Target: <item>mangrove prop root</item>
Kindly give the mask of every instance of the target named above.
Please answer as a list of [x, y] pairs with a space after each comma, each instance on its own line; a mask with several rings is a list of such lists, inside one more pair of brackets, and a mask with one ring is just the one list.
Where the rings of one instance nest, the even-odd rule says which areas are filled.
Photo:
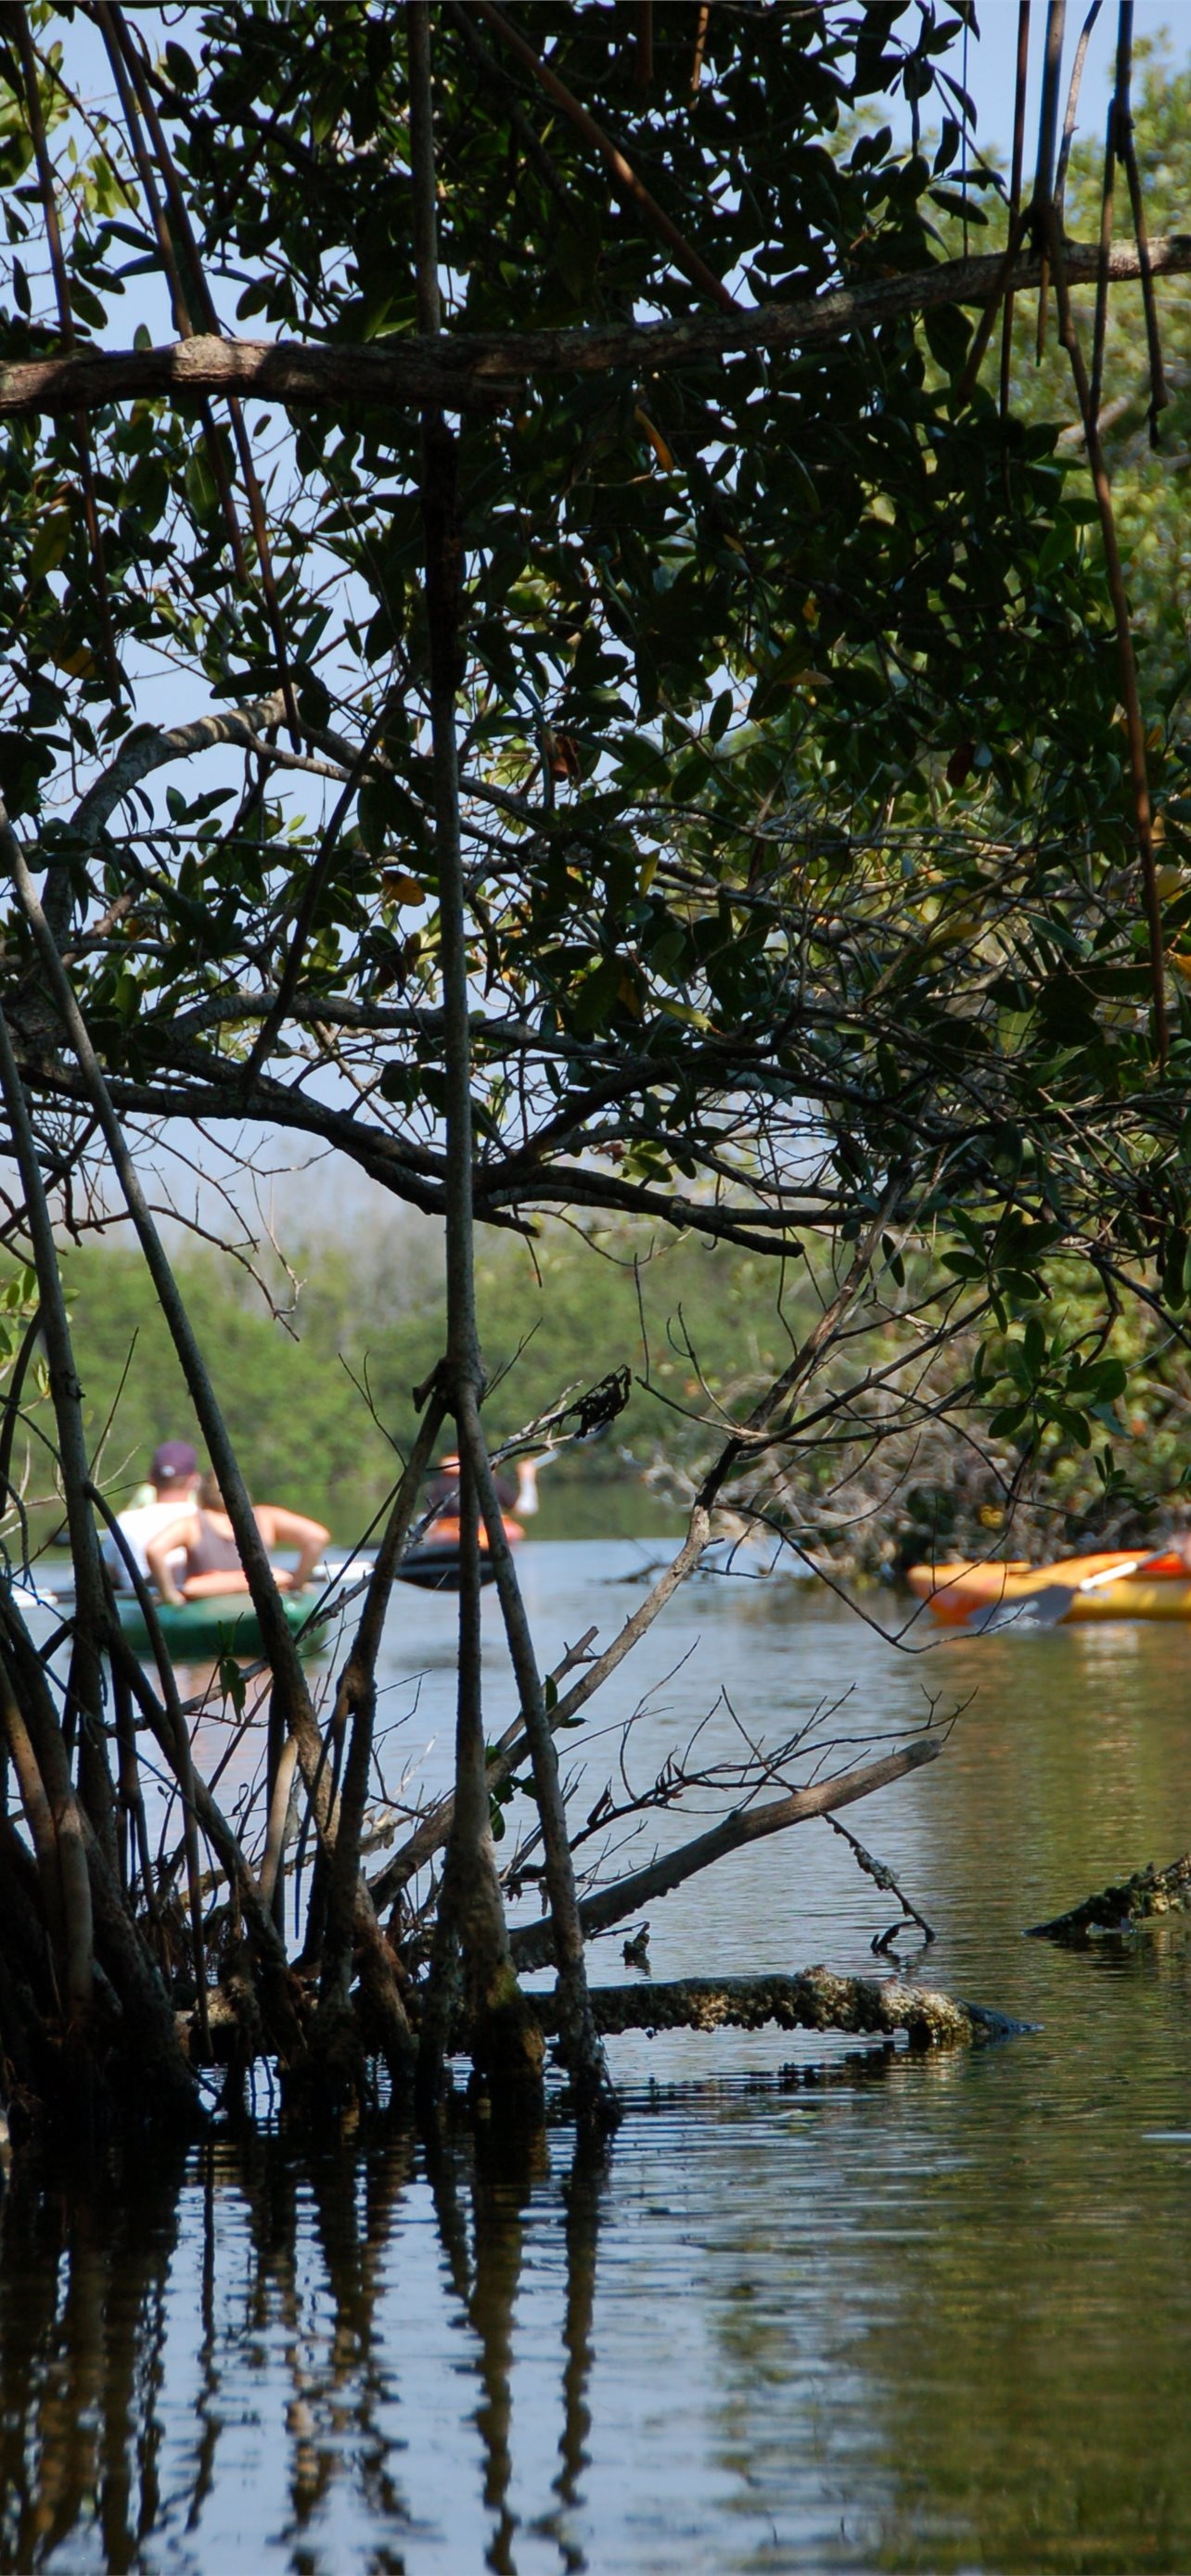
[[[688, 1979], [591, 1989], [591, 2006], [600, 2034], [685, 2028], [708, 2032], [728, 2027], [750, 2030], [773, 2024], [780, 2028], [883, 2036], [905, 2031], [913, 2049], [978, 2045], [1022, 2034], [1034, 2026], [934, 1990], [911, 1986], [897, 1979], [878, 1980], [837, 1975], [820, 1965], [793, 1975]], [[547, 2035], [553, 2032], [557, 2016], [554, 1995], [527, 1996]]]
[[1051, 1920], [1027, 1928], [1027, 1936], [1077, 1944], [1100, 1935], [1119, 1933], [1179, 1912], [1191, 1912], [1191, 1854], [1184, 1854], [1162, 1870], [1149, 1865], [1123, 1882], [1093, 1894], [1071, 1910]]

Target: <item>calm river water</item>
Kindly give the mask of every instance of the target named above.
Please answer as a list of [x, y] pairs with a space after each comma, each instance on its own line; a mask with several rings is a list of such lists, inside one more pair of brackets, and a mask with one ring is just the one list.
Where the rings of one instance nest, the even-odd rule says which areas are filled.
[[[1044, 2026], [1037, 2034], [969, 2057], [873, 2057], [836, 2042], [727, 2035], [613, 2042], [628, 2113], [603, 2166], [575, 2165], [572, 2133], [557, 2127], [535, 2171], [500, 2174], [461, 2137], [437, 2161], [384, 2127], [313, 2157], [269, 2133], [91, 2189], [11, 2187], [0, 2209], [0, 2564], [5, 2570], [292, 2571], [294, 2576], [455, 2576], [474, 2570], [645, 2576], [844, 2570], [1186, 2571], [1191, 2564], [1191, 1930], [1070, 1955], [1022, 1938], [1022, 1928], [1132, 1868], [1191, 1846], [1191, 1638], [1175, 1628], [1113, 1626], [896, 1649], [816, 1590], [721, 1580], [677, 1598], [599, 1722], [617, 1725], [648, 1690], [632, 1764], [647, 1776], [726, 1689], [743, 1724], [778, 1735], [851, 1689], [835, 1729], [863, 1736], [939, 1700], [968, 1705], [940, 1762], [848, 1816], [939, 1930], [926, 1977]], [[652, 1911], [654, 1974], [807, 1965], [874, 1973], [870, 1943], [895, 1910], [821, 1822], [730, 1861]], [[403, 1592], [387, 1638], [387, 1761], [438, 1780], [448, 1733], [452, 1603]], [[623, 1543], [527, 1546], [522, 1566], [546, 1654], [596, 1621], [606, 1634], [635, 1599], [624, 1578], [646, 1551]], [[485, 1601], [492, 1729], [510, 1707], [494, 1602]], [[720, 1704], [703, 1747], [728, 1750], [732, 1720]], [[617, 1749], [613, 1734], [591, 1754], [593, 1795]], [[595, 1973], [625, 1976], [618, 1937]]]

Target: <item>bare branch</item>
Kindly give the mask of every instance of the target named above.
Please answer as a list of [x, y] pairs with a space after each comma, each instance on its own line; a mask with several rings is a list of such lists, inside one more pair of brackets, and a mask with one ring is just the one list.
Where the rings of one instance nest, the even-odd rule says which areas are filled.
[[[580, 1911], [586, 1938], [638, 1913], [705, 1868], [756, 1841], [862, 1799], [937, 1758], [944, 1744], [942, 1731], [923, 1733], [880, 1760], [812, 1787], [795, 1791], [782, 1799], [735, 1810], [713, 1827], [630, 1875], [582, 1900]], [[552, 1952], [549, 1924], [517, 1928], [511, 1936], [514, 1961], [521, 1972], [549, 1964]]]

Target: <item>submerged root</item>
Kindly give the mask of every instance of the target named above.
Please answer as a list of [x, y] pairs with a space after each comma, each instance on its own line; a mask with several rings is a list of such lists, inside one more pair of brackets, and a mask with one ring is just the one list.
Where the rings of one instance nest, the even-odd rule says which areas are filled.
[[513, 2126], [540, 2123], [544, 2112], [544, 2037], [534, 1998], [525, 1997], [511, 1968], [507, 1966], [473, 2017], [467, 2039], [473, 2066], [473, 2083], [490, 2101], [494, 2117]]
[[1108, 1886], [1060, 1916], [1028, 1928], [1027, 1937], [1044, 1938], [1075, 1945], [1096, 1937], [1124, 1933], [1177, 1913], [1191, 1912], [1191, 1854], [1185, 1854], [1160, 1870], [1151, 1864], [1120, 1884]]

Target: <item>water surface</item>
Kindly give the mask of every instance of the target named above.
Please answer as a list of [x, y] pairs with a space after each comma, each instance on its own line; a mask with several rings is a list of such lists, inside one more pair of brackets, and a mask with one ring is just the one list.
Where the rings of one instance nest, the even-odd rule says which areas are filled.
[[[1133, 1867], [1191, 1846], [1187, 1638], [1179, 1629], [1116, 1626], [945, 1643], [929, 1654], [899, 1651], [818, 1592], [724, 1581], [681, 1595], [616, 1684], [593, 1761], [615, 1762], [621, 1723], [644, 1698], [629, 1769], [645, 1779], [710, 1709], [705, 1757], [732, 1747], [733, 1720], [779, 1736], [849, 1691], [834, 1727], [861, 1740], [938, 1700], [967, 1706], [941, 1762], [848, 1814], [866, 1844], [896, 1870], [940, 1935], [920, 1974], [1044, 2026], [1008, 2047], [924, 2061], [817, 2040], [729, 2034], [613, 2043], [628, 2114], [604, 2165], [577, 2164], [565, 2125], [514, 2172], [461, 2133], [435, 2161], [384, 2123], [313, 2155], [270, 2133], [92, 2189], [14, 2187], [0, 2211], [0, 2565], [17, 2569], [340, 2572], [591, 2569], [593, 2576], [777, 2570], [1184, 2570], [1191, 2565], [1191, 2452], [1183, 2434], [1191, 2348], [1191, 1933], [1067, 1954], [1021, 1938], [1022, 1928]], [[654, 1973], [830, 1965], [880, 1974], [869, 1945], [897, 1911], [822, 1822], [737, 1857], [652, 1910]], [[403, 1593], [386, 1639], [386, 1765], [439, 1782], [448, 1738], [452, 1604]], [[634, 1598], [624, 1579], [647, 1551], [624, 1543], [527, 1546], [523, 1567], [547, 1657], [594, 1621], [607, 1632]], [[493, 1602], [485, 1601], [490, 1728], [512, 1710]], [[598, 1946], [595, 1974], [624, 1977], [619, 1938]]]

